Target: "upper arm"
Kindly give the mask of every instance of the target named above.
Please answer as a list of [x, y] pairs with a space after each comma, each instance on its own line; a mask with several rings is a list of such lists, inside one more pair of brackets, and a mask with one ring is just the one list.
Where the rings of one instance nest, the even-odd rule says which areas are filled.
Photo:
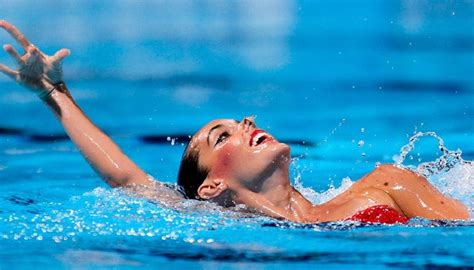
[[127, 181], [126, 185], [143, 185], [147, 186], [151, 185], [153, 181], [144, 171], [140, 170], [140, 171], [133, 174], [134, 175], [129, 176], [129, 178]]

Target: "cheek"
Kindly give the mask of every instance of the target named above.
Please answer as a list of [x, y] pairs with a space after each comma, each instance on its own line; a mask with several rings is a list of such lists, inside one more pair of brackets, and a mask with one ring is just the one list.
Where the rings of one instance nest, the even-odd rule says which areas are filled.
[[232, 155], [235, 151], [234, 147], [225, 145], [222, 149], [221, 148], [216, 158], [216, 160], [214, 164], [214, 172], [215, 172], [217, 176], [222, 176], [227, 174], [232, 171], [235, 167], [236, 163], [235, 155]]

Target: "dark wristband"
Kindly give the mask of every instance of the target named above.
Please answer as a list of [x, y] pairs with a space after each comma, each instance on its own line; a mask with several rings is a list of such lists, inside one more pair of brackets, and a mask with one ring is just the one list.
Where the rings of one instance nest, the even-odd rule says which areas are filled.
[[56, 90], [62, 93], [68, 94], [68, 90], [64, 82], [60, 82], [58, 83], [53, 85], [52, 89], [49, 90], [48, 93], [41, 97], [44, 100], [48, 99], [55, 90]]

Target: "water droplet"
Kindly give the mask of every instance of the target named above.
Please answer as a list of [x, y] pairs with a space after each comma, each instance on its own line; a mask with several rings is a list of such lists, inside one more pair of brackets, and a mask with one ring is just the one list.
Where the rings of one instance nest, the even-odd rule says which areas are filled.
[[365, 142], [363, 140], [359, 140], [358, 145], [360, 147], [364, 146]]
[[[417, 132], [416, 134], [409, 138], [409, 143], [402, 147], [400, 151], [400, 155], [394, 159], [396, 165], [402, 165], [402, 164], [407, 156], [409, 159], [413, 159], [413, 156], [408, 156], [409, 153], [413, 150], [415, 146], [415, 142], [421, 137], [430, 136], [435, 138], [438, 142], [438, 149], [441, 151], [441, 156], [434, 161], [419, 164], [416, 170], [419, 173], [427, 177], [443, 171], [447, 171], [452, 168], [457, 164], [464, 162], [464, 161], [461, 157], [462, 152], [459, 150], [451, 151], [444, 146], [444, 141], [434, 132]], [[437, 157], [440, 153], [436, 152]]]

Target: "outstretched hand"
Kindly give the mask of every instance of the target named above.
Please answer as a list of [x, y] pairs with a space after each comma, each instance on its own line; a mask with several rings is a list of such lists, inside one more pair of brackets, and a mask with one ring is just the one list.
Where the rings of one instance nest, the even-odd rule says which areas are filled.
[[4, 20], [0, 20], [0, 27], [6, 30], [23, 48], [25, 52], [22, 56], [9, 44], [4, 44], [3, 49], [18, 63], [18, 70], [15, 70], [7, 66], [0, 63], [0, 71], [10, 77], [14, 80], [32, 91], [42, 98], [48, 95], [49, 91], [54, 88], [54, 85], [62, 82], [62, 62], [71, 52], [67, 49], [61, 49], [51, 56], [47, 55], [42, 52], [31, 43], [28, 40], [16, 27]]

